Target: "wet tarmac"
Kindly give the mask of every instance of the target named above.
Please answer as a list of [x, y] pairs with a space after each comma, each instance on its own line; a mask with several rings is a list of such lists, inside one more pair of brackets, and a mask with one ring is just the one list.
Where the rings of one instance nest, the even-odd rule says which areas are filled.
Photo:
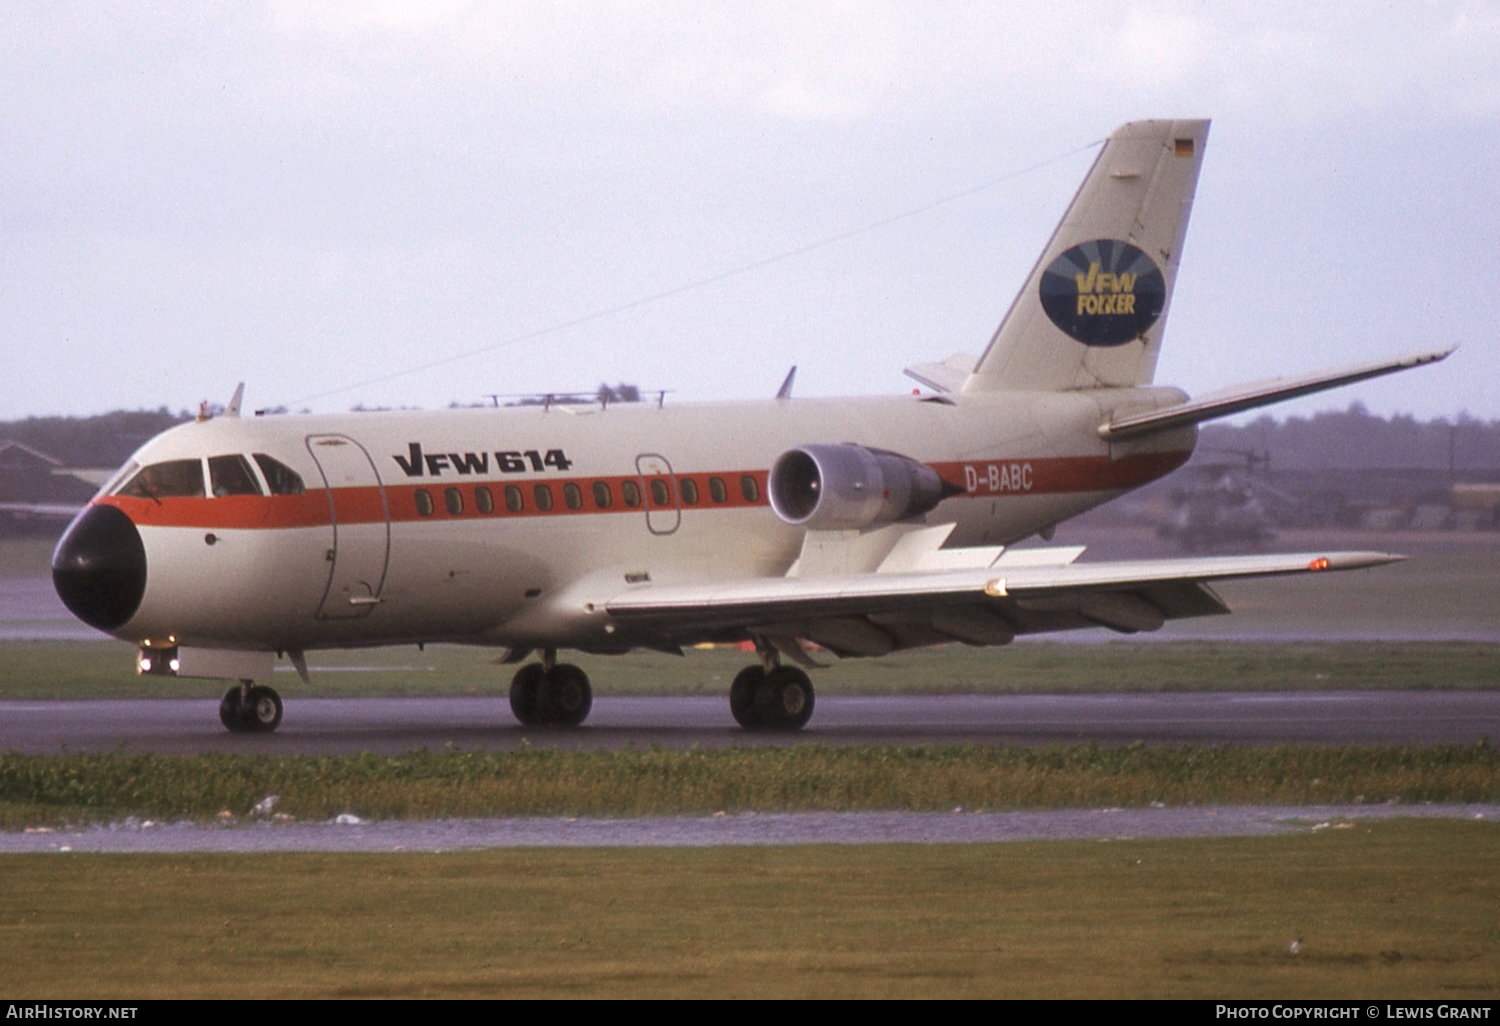
[[207, 826], [134, 820], [85, 828], [0, 833], [0, 853], [355, 852], [430, 852], [547, 847], [717, 847], [726, 846], [992, 843], [1069, 840], [1121, 841], [1170, 838], [1271, 836], [1357, 828], [1362, 822], [1398, 818], [1500, 821], [1500, 805], [1236, 806], [969, 813], [960, 809], [944, 813], [751, 813], [705, 817], [621, 819], [537, 818], [367, 822], [351, 818], [341, 823], [259, 823]]

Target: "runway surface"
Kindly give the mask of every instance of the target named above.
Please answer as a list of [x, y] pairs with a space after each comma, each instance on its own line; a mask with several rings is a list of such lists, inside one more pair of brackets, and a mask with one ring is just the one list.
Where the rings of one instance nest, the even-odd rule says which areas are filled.
[[752, 734], [735, 727], [723, 696], [597, 698], [587, 725], [573, 730], [526, 729], [514, 723], [505, 698], [288, 699], [282, 727], [272, 735], [230, 735], [217, 722], [217, 700], [0, 701], [0, 750], [50, 754], [66, 751], [118, 751], [167, 753], [234, 752], [277, 754], [401, 753], [419, 749], [507, 750], [524, 746], [574, 749], [669, 748], [807, 744], [958, 744], [1011, 745], [1167, 743], [1270, 745], [1279, 744], [1466, 744], [1500, 740], [1500, 692], [1490, 691], [971, 696], [820, 697], [811, 726], [795, 735]]

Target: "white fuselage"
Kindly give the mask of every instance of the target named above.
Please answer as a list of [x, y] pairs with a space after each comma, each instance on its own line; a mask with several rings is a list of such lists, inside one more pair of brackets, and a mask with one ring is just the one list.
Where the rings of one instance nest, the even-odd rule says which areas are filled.
[[808, 442], [846, 441], [901, 454], [935, 469], [952, 493], [917, 522], [955, 524], [948, 546], [1008, 545], [1168, 472], [1187, 459], [1195, 437], [1191, 427], [1124, 443], [1102, 441], [1096, 429], [1119, 410], [1149, 409], [1182, 399], [1175, 389], [1143, 389], [666, 405], [652, 403], [210, 419], [182, 425], [149, 442], [132, 458], [138, 466], [232, 454], [269, 455], [301, 475], [304, 493], [163, 497], [103, 493], [96, 501], [124, 511], [140, 532], [147, 571], [140, 606], [111, 633], [132, 642], [278, 651], [430, 641], [611, 651], [652, 643], [610, 623], [601, 601], [637, 581], [672, 584], [784, 575], [799, 555], [806, 530], [780, 519], [767, 500], [767, 472], [780, 453]]

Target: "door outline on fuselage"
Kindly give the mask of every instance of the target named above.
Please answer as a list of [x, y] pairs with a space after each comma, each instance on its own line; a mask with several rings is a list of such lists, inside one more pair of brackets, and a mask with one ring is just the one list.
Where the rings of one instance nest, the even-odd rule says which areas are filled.
[[[349, 619], [367, 616], [380, 601], [389, 563], [390, 543], [390, 514], [388, 497], [374, 461], [364, 446], [343, 433], [307, 435], [306, 445], [323, 478], [328, 503], [332, 542], [327, 552], [330, 573], [315, 619]], [[359, 517], [359, 510], [369, 506], [368, 490], [373, 488], [379, 504], [379, 520]]]
[[[674, 533], [680, 525], [682, 515], [678, 482], [669, 461], [662, 455], [654, 453], [641, 453], [636, 458], [636, 468], [640, 483], [648, 530], [655, 535], [668, 535]], [[653, 480], [664, 480], [668, 493], [669, 503], [665, 506], [657, 505], [651, 485]]]

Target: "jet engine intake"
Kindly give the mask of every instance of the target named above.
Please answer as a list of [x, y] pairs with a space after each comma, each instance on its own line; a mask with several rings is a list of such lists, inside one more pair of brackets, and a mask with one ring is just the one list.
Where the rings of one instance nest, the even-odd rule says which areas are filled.
[[931, 511], [951, 491], [933, 469], [915, 460], [893, 452], [848, 444], [808, 444], [784, 451], [773, 464], [768, 483], [769, 498], [774, 511], [786, 523], [818, 530], [860, 529], [874, 524], [901, 520]]

